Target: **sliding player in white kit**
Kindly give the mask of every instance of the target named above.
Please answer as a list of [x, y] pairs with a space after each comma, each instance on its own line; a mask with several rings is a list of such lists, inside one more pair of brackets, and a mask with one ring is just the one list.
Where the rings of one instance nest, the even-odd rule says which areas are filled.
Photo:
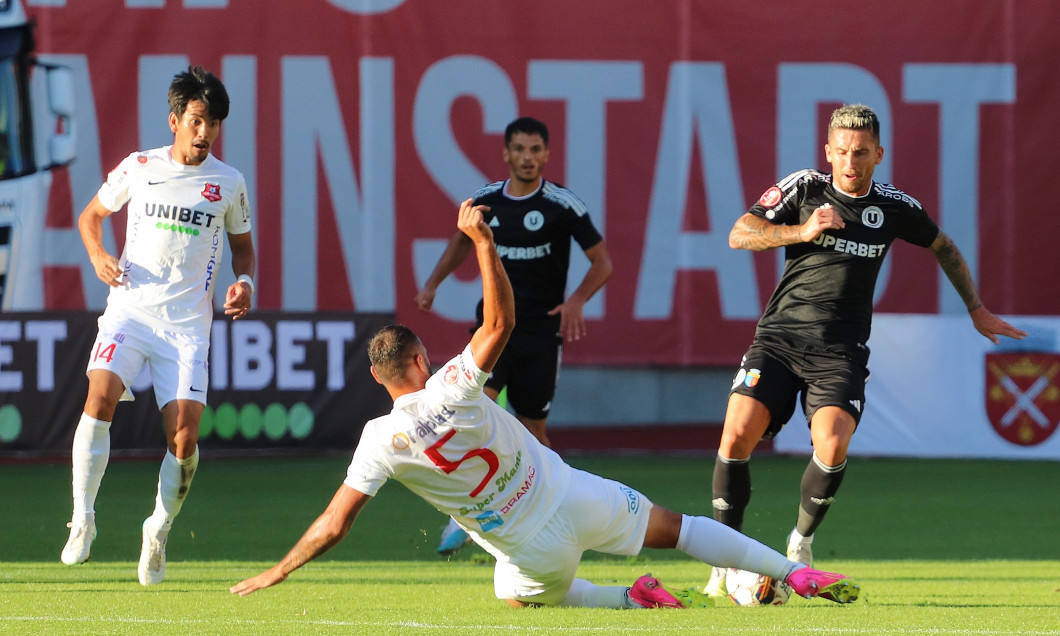
[[[247, 191], [242, 174], [209, 154], [230, 107], [225, 86], [212, 74], [196, 66], [175, 76], [169, 88], [169, 125], [174, 134], [173, 145], [128, 155], [111, 173], [79, 218], [79, 229], [97, 276], [111, 288], [87, 368], [89, 386], [84, 412], [75, 430], [72, 453], [73, 509], [70, 537], [60, 557], [68, 566], [87, 561], [96, 532], [95, 501], [109, 459], [111, 423], [118, 401], [134, 399], [129, 388], [145, 365], [150, 367], [156, 401], [163, 416], [167, 450], [160, 469], [154, 512], [143, 522], [138, 578], [142, 585], [158, 584], [165, 577], [165, 545], [174, 518], [179, 513], [198, 465], [198, 431], [208, 389], [208, 358], [214, 294], [227, 236], [232, 252], [232, 268], [238, 279], [226, 291], [224, 312], [235, 319], [245, 316], [250, 309], [255, 265]], [[120, 260], [107, 253], [102, 243], [102, 220], [127, 205], [126, 243]]]
[[483, 387], [515, 325], [513, 291], [482, 213], [489, 209], [467, 200], [460, 207], [458, 226], [473, 242], [483, 284], [483, 320], [464, 350], [432, 375], [425, 346], [407, 326], [386, 326], [374, 335], [368, 346], [372, 376], [385, 387], [395, 402], [391, 413], [366, 423], [345, 479], [328, 506], [281, 562], [269, 569], [230, 588], [231, 593], [245, 595], [285, 580], [291, 572], [328, 550], [346, 535], [359, 512], [389, 478], [394, 478], [465, 528], [476, 542], [496, 558], [495, 595], [514, 607], [537, 605], [625, 608], [707, 606], [712, 601], [694, 590], [670, 591], [649, 575], [640, 577], [632, 586], [599, 586], [574, 577], [584, 550], [635, 556], [643, 547], [676, 548], [705, 562], [755, 571], [786, 581], [800, 596], [818, 596], [842, 603], [857, 599], [858, 586], [844, 576], [811, 569], [709, 518], [680, 515], [655, 505], [631, 487], [570, 467], [555, 453], [540, 443], [517, 419], [483, 393]]

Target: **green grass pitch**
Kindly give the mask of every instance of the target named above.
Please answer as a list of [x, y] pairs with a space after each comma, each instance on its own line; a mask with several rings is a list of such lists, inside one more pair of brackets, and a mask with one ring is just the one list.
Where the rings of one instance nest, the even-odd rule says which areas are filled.
[[[227, 593], [228, 586], [276, 562], [323, 509], [344, 476], [348, 457], [221, 459], [205, 453], [192, 492], [170, 536], [167, 581], [146, 589], [136, 582], [140, 523], [152, 507], [158, 463], [151, 461], [112, 461], [97, 502], [98, 536], [90, 563], [69, 568], [58, 562], [70, 515], [68, 464], [0, 464], [0, 634], [749, 634], [1060, 634], [1060, 462], [852, 459], [842, 491], [814, 546], [818, 566], [854, 575], [862, 584], [862, 600], [847, 606], [795, 598], [783, 607], [755, 608], [722, 607], [691, 611], [623, 611], [556, 608], [514, 611], [493, 597], [491, 559], [472, 545], [447, 562], [433, 552], [445, 519], [398, 484], [388, 484], [363, 513], [346, 540], [278, 586], [242, 599]], [[709, 514], [711, 458], [655, 456], [572, 456], [571, 464], [633, 485], [661, 505], [684, 512]], [[745, 532], [778, 549], [792, 524], [805, 457], [757, 457], [751, 466], [755, 487]], [[648, 571], [674, 586], [704, 585], [708, 568], [675, 551], [647, 550], [634, 559], [588, 553], [578, 575], [603, 584], [626, 584]]]

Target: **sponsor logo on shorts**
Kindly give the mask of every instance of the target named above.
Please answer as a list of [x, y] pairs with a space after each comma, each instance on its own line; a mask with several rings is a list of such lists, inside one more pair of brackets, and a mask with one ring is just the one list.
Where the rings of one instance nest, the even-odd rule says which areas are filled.
[[761, 371], [757, 369], [748, 369], [743, 380], [743, 384], [749, 388], [752, 388], [757, 385], [760, 379], [761, 375]]
[[477, 520], [482, 532], [488, 532], [504, 524], [504, 522], [500, 515], [493, 511], [488, 511], [474, 518]]
[[627, 499], [628, 509], [629, 512], [635, 514], [639, 511], [640, 505], [640, 498], [639, 493], [626, 486], [622, 486], [620, 489], [625, 495]]

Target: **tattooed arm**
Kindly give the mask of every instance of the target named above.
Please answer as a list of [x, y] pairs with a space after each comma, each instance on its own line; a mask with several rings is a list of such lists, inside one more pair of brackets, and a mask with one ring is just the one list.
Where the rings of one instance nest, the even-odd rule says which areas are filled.
[[997, 335], [1003, 335], [1017, 339], [1021, 339], [1027, 335], [1024, 331], [1018, 329], [993, 314], [983, 306], [968, 266], [956, 245], [948, 235], [941, 231], [930, 247], [945, 274], [966, 305], [975, 327], [981, 334], [997, 345], [1000, 341]]
[[371, 497], [343, 484], [339, 488], [326, 510], [310, 526], [304, 535], [278, 564], [256, 576], [245, 580], [231, 587], [230, 592], [243, 596], [284, 581], [290, 573], [325, 552], [340, 541], [347, 534], [357, 515]]
[[800, 226], [774, 224], [750, 213], [746, 213], [737, 220], [729, 235], [729, 246], [735, 249], [744, 249], [754, 251], [761, 251], [801, 242], [811, 242], [828, 229], [840, 229], [846, 226], [839, 214], [828, 203], [818, 209]]

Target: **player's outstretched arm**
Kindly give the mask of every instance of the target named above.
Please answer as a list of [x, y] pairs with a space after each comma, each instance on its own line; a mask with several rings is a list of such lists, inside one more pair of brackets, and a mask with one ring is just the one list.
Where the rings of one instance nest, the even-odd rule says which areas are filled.
[[471, 198], [461, 203], [458, 219], [458, 227], [473, 243], [479, 267], [483, 289], [483, 324], [473, 333], [470, 344], [475, 363], [481, 370], [488, 373], [492, 370], [502, 352], [515, 325], [515, 307], [513, 290], [494, 243], [492, 231], [484, 220], [482, 212], [490, 209], [485, 206], [474, 206]]
[[256, 576], [247, 579], [230, 587], [230, 593], [246, 596], [257, 590], [269, 587], [283, 581], [295, 570], [325, 552], [345, 537], [359, 512], [372, 497], [343, 484], [339, 488], [323, 514], [314, 521], [302, 537], [284, 558], [279, 563]]
[[112, 287], [120, 286], [121, 269], [118, 259], [107, 252], [102, 243], [102, 221], [112, 213], [99, 200], [97, 195], [92, 200], [84, 209], [78, 219], [78, 226], [81, 237], [96, 274], [100, 280]]
[[967, 307], [974, 326], [982, 335], [996, 344], [1000, 343], [999, 334], [1019, 340], [1024, 338], [1028, 333], [1013, 326], [995, 315], [983, 306], [977, 291], [968, 266], [956, 245], [948, 235], [941, 231], [930, 247], [940, 266]]
[[431, 310], [438, 286], [465, 261], [472, 247], [472, 243], [468, 236], [461, 231], [457, 231], [451, 238], [446, 248], [435, 267], [421, 289], [413, 299], [419, 311], [427, 312]]

